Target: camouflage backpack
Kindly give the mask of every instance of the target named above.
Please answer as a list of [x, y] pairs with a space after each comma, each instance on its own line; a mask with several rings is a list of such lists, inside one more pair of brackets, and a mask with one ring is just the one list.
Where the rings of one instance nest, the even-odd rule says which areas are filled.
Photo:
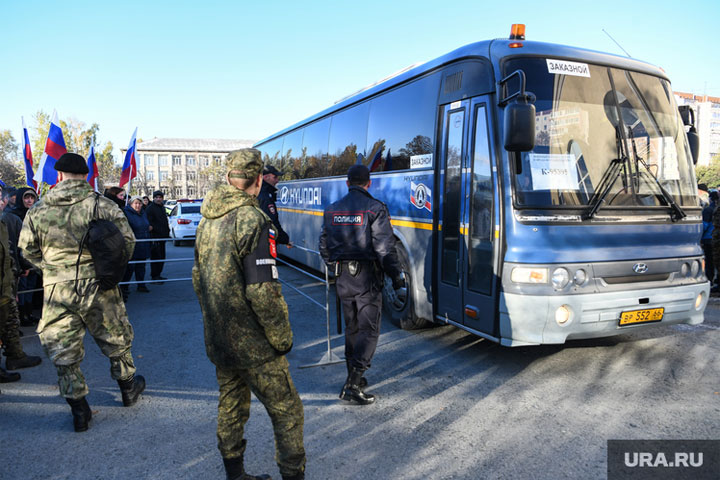
[[95, 193], [94, 219], [89, 222], [88, 229], [81, 241], [76, 267], [79, 271], [79, 263], [83, 248], [87, 246], [93, 259], [97, 279], [101, 290], [109, 290], [116, 287], [121, 280], [123, 276], [129, 260], [125, 247], [126, 243], [121, 231], [112, 221], [98, 218], [98, 202], [100, 195]]

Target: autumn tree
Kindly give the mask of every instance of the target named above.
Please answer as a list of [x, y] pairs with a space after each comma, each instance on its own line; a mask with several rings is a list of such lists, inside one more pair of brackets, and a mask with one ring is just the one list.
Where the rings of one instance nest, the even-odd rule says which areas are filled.
[[[112, 152], [113, 146], [111, 142], [103, 144], [99, 139], [98, 133], [101, 127], [96, 123], [92, 123], [89, 127], [83, 122], [72, 117], [67, 120], [59, 120], [59, 126], [62, 130], [67, 151], [80, 154], [87, 158], [91, 146], [95, 144], [95, 154], [99, 177], [99, 187], [101, 191], [107, 186], [118, 184], [121, 168], [115, 164]], [[44, 149], [49, 130], [51, 117], [41, 109], [34, 116], [34, 125], [31, 129], [30, 140], [36, 167]]]
[[10, 130], [2, 130], [0, 133], [0, 177], [7, 185], [20, 186], [25, 184], [24, 169], [20, 162], [18, 145], [11, 133]]

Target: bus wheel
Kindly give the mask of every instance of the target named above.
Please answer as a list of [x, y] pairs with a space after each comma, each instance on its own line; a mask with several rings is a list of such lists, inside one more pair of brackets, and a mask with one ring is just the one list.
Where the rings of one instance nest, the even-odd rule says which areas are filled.
[[416, 316], [411, 293], [413, 281], [409, 263], [408, 256], [403, 247], [397, 242], [396, 249], [403, 276], [405, 280], [407, 288], [403, 292], [398, 295], [393, 288], [391, 279], [387, 276], [384, 277], [383, 296], [383, 304], [390, 317], [391, 322], [395, 325], [405, 330], [410, 330], [428, 327], [432, 325], [429, 321]]

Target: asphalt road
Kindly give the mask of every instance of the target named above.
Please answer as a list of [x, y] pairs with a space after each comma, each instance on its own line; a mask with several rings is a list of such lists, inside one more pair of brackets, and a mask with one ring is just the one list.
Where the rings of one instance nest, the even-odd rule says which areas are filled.
[[[720, 303], [710, 304], [703, 325], [659, 327], [642, 334], [632, 333], [608, 339], [571, 342], [565, 345], [508, 349], [447, 326], [406, 333], [385, 320], [373, 367], [368, 373], [371, 391], [380, 397], [375, 405], [359, 408], [336, 399], [346, 374], [344, 364], [307, 368], [298, 367], [319, 361], [326, 351], [324, 311], [286, 287], [296, 345], [288, 357], [293, 377], [304, 404], [308, 479], [520, 479], [605, 478], [607, 439], [720, 439]], [[21, 371], [21, 382], [0, 385], [0, 427], [4, 440], [0, 446], [0, 479], [221, 479], [225, 476], [215, 440], [217, 388], [213, 367], [205, 355], [200, 311], [189, 280], [149, 286], [151, 294], [132, 292], [127, 307], [136, 335], [133, 351], [139, 372], [147, 378], [148, 389], [135, 407], [122, 408], [118, 386], [109, 376], [109, 364], [88, 335], [83, 369], [91, 390], [88, 399], [94, 414], [89, 432], [74, 433], [68, 405], [58, 396], [55, 370], [43, 354], [37, 338], [28, 327], [23, 342], [26, 352], [44, 356], [41, 366]], [[245, 433], [248, 443], [245, 468], [253, 474], [268, 473], [278, 479], [270, 421], [255, 399]], [[324, 287], [284, 267], [280, 276], [324, 304]], [[165, 274], [172, 278], [189, 278], [190, 262], [167, 264]], [[192, 258], [192, 247], [169, 247], [169, 257]], [[342, 355], [343, 337], [332, 335], [333, 352]]]

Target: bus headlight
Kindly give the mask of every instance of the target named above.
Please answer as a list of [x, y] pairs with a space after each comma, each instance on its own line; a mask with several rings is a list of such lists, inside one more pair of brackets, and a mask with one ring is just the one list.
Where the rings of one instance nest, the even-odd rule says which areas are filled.
[[551, 281], [555, 289], [561, 289], [565, 287], [568, 283], [570, 279], [569, 272], [565, 268], [559, 267], [561, 268], [556, 268], [553, 272], [552, 276]]
[[570, 306], [566, 305], [562, 305], [556, 309], [555, 315], [555, 319], [558, 325], [562, 326], [566, 324], [571, 320], [572, 316], [572, 310]]
[[548, 282], [548, 268], [532, 267], [514, 267], [511, 273], [511, 282], [517, 283], [544, 284]]
[[697, 276], [697, 275], [699, 271], [699, 262], [697, 261], [693, 261], [691, 264], [690, 271], [690, 275], [694, 277]]
[[689, 267], [687, 263], [683, 263], [681, 266], [680, 273], [682, 277], [687, 276], [689, 269]]
[[587, 274], [584, 269], [580, 269], [575, 272], [573, 280], [576, 285], [581, 286], [585, 284], [587, 280]]

